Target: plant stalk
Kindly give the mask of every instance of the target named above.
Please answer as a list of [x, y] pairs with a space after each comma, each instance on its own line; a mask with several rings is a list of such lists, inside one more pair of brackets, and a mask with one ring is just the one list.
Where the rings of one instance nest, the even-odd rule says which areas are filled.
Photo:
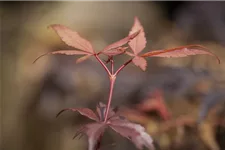
[[125, 63], [114, 73], [113, 72], [114, 68], [114, 64], [113, 59], [110, 60], [111, 64], [111, 71], [112, 75], [110, 75], [110, 88], [109, 97], [107, 105], [107, 108], [105, 114], [104, 123], [107, 121], [110, 107], [112, 99], [113, 90], [116, 78], [116, 77], [121, 70], [125, 67], [131, 62], [132, 62], [132, 59], [129, 60]]
[[108, 118], [110, 108], [112, 99], [113, 90], [116, 78], [116, 77], [121, 70], [125, 67], [131, 62], [132, 62], [132, 59], [131, 59], [125, 63], [114, 73], [114, 63], [113, 58], [110, 59], [111, 67], [111, 73], [109, 70], [106, 66], [98, 56], [98, 54], [96, 54], [94, 55], [99, 62], [101, 64], [108, 74], [110, 79], [110, 88], [108, 102], [106, 108], [107, 106], [105, 113], [104, 122], [105, 124]]
[[103, 67], [110, 77], [112, 75], [107, 67], [98, 56], [97, 54], [94, 54], [95, 57]]
[[112, 99], [113, 90], [116, 78], [116, 76], [115, 75], [111, 75], [110, 78], [110, 86], [109, 97], [106, 110], [105, 115], [104, 122], [105, 124], [108, 118], [109, 111]]
[[132, 62], [132, 59], [129, 60], [125, 63], [116, 71], [114, 75], [116, 76], [116, 74], [117, 76], [119, 72], [131, 62]]

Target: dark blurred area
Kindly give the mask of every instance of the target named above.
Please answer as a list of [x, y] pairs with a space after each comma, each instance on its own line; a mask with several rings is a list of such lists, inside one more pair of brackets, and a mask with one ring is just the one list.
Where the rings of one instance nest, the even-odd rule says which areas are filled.
[[[125, 116], [132, 121], [142, 124], [155, 141], [157, 149], [166, 150], [225, 150], [225, 89], [224, 85], [225, 73], [225, 2], [193, 2], [76, 2], [46, 2], [1, 2], [1, 84], [1, 150], [87, 150], [87, 138], [71, 140], [79, 126], [89, 121], [75, 113], [66, 113], [56, 120], [55, 116], [61, 109], [69, 107], [88, 107], [94, 109], [98, 101], [107, 102], [109, 83], [106, 73], [94, 59], [87, 60], [79, 64], [75, 64], [76, 56], [69, 56], [59, 55], [42, 57], [37, 63], [32, 64], [36, 57], [49, 51], [72, 49], [64, 44], [55, 33], [46, 27], [52, 24], [60, 24], [68, 26], [90, 41], [97, 50], [101, 50], [105, 46], [124, 37], [128, 34], [133, 22], [134, 16], [138, 16], [145, 30], [147, 41], [146, 51], [176, 47], [191, 44], [199, 44], [207, 47], [222, 60], [219, 66], [213, 57], [204, 55], [192, 56], [184, 58], [154, 58], [148, 59], [147, 71], [143, 72], [132, 64], [122, 71], [116, 82], [112, 105], [121, 107]], [[102, 149], [118, 150], [135, 149], [134, 145], [129, 141], [110, 131], [104, 137]], [[116, 60], [116, 68], [129, 58], [120, 56]], [[156, 90], [161, 90], [161, 101], [154, 94]]]

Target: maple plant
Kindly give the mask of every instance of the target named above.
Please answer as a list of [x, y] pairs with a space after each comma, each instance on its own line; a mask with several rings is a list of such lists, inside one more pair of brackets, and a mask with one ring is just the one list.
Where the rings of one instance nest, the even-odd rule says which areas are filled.
[[[89, 150], [98, 150], [100, 147], [101, 139], [106, 128], [111, 128], [122, 136], [127, 138], [133, 142], [139, 150], [145, 147], [152, 150], [154, 149], [152, 137], [145, 131], [145, 128], [138, 124], [130, 122], [130, 121], [120, 115], [119, 111], [112, 110], [111, 103], [113, 94], [113, 90], [117, 75], [125, 68], [128, 64], [133, 63], [144, 71], [146, 70], [147, 62], [145, 58], [150, 57], [185, 57], [191, 55], [202, 54], [206, 54], [217, 57], [218, 62], [220, 62], [219, 58], [214, 54], [210, 52], [204, 47], [200, 45], [190, 45], [173, 48], [169, 49], [159, 50], [150, 51], [146, 53], [141, 53], [146, 46], [146, 42], [145, 33], [142, 25], [137, 17], [135, 17], [133, 26], [130, 31], [128, 35], [124, 38], [114, 43], [109, 45], [102, 50], [98, 52], [96, 52], [90, 42], [79, 35], [77, 32], [73, 31], [67, 27], [59, 24], [50, 25], [49, 28], [53, 29], [64, 42], [68, 45], [77, 49], [78, 50], [63, 50], [46, 53], [38, 57], [34, 62], [35, 62], [44, 55], [51, 54], [79, 55], [85, 55], [76, 60], [76, 63], [79, 63], [87, 59], [92, 56], [98, 61], [105, 70], [108, 75], [110, 83], [110, 87], [108, 100], [107, 105], [100, 102], [96, 108], [96, 113], [90, 109], [86, 108], [68, 108], [64, 109], [57, 114], [58, 117], [62, 112], [68, 110], [78, 112], [82, 115], [89, 118], [96, 122], [83, 125], [78, 131], [74, 137], [85, 134], [88, 136]], [[132, 57], [123, 64], [115, 71], [114, 64], [114, 58], [118, 55], [127, 55]], [[108, 60], [104, 61], [98, 56], [103, 55], [108, 56]], [[111, 64], [108, 68], [107, 64]]]

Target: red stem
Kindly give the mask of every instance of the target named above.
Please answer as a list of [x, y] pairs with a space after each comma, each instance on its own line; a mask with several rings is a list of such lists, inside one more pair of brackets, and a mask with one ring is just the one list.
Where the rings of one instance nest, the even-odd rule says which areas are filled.
[[106, 66], [98, 56], [98, 54], [94, 54], [94, 55], [99, 62], [101, 64], [108, 74], [110, 77], [112, 75], [109, 70]]
[[104, 122], [106, 122], [108, 118], [109, 111], [112, 99], [112, 95], [115, 81], [116, 77], [117, 76], [111, 75], [110, 78], [110, 88], [109, 97], [106, 110], [105, 115]]
[[114, 69], [114, 63], [111, 57], [110, 63], [111, 61], [111, 73], [109, 70], [106, 66], [98, 56], [98, 54], [96, 54], [94, 55], [99, 62], [101, 64], [108, 74], [110, 79], [110, 89], [108, 102], [107, 107], [105, 114], [104, 122], [106, 122], [108, 117], [110, 107], [112, 99], [112, 95], [115, 81], [116, 77], [117, 76], [113, 75]]
[[108, 118], [110, 107], [112, 99], [113, 90], [116, 78], [116, 77], [121, 70], [129, 64], [132, 60], [133, 59], [131, 59], [122, 65], [115, 73], [114, 75], [114, 63], [113, 58], [110, 59], [111, 65], [111, 73], [109, 70], [106, 66], [98, 56], [99, 53], [94, 55], [99, 62], [101, 64], [108, 74], [110, 79], [110, 86], [109, 97], [106, 110], [104, 120], [104, 122], [106, 122]]
[[130, 60], [125, 63], [116, 71], [114, 75], [117, 76], [120, 71], [129, 64], [132, 60], [131, 58]]
[[132, 60], [133, 59], [131, 59], [122, 65], [115, 73], [116, 74], [113, 74], [114, 64], [113, 59], [110, 60], [111, 63], [112, 75], [110, 75], [110, 88], [109, 97], [107, 105], [107, 107], [105, 115], [104, 122], [106, 122], [108, 118], [109, 111], [112, 99], [112, 95], [115, 82], [116, 78], [116, 77], [121, 70], [129, 64]]

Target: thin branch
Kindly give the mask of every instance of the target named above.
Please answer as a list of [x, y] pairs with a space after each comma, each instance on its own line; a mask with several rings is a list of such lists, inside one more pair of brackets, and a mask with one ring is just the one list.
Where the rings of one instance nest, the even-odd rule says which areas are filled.
[[118, 75], [119, 72], [131, 62], [132, 62], [132, 59], [131, 59], [125, 63], [116, 71], [114, 75], [116, 75], [114, 76]]
[[97, 54], [94, 54], [95, 57], [103, 67], [105, 69], [109, 76], [111, 76], [112, 75], [107, 67], [98, 56]]
[[112, 99], [113, 90], [115, 81], [116, 80], [116, 76], [112, 75], [110, 78], [110, 84], [109, 99], [108, 98], [107, 108], [105, 114], [104, 122], [106, 122], [108, 118], [109, 111]]

